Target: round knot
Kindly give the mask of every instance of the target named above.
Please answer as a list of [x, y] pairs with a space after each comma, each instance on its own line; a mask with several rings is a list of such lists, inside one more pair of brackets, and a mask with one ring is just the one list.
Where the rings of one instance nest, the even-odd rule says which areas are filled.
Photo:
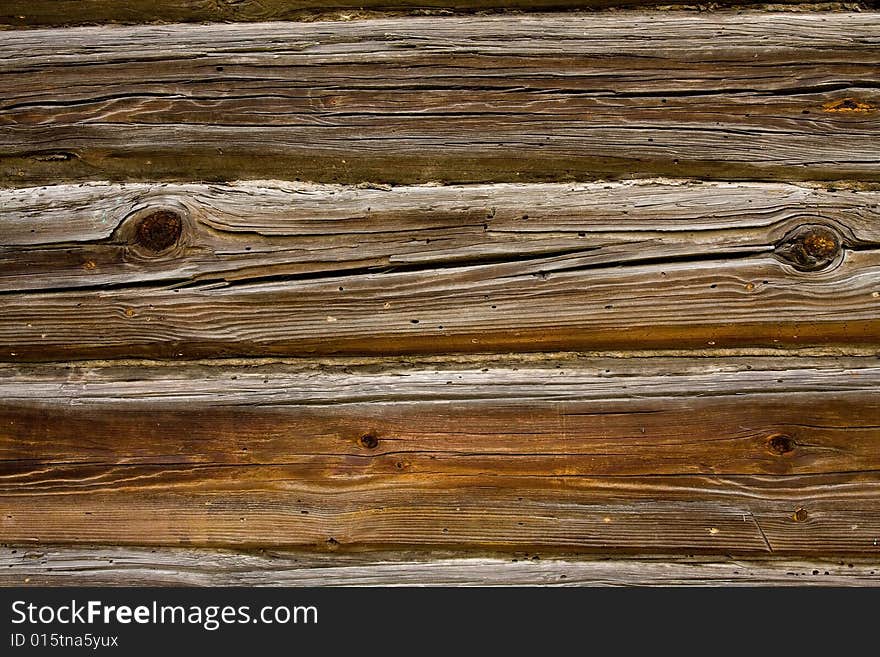
[[138, 223], [135, 230], [135, 239], [136, 243], [146, 249], [157, 253], [165, 250], [176, 244], [182, 234], [183, 222], [179, 214], [170, 210], [163, 209], [151, 213], [143, 217]]
[[771, 453], [778, 455], [783, 455], [794, 451], [795, 447], [795, 441], [790, 436], [783, 434], [775, 434], [770, 437], [767, 442], [767, 446]]
[[841, 236], [830, 227], [822, 225], [805, 225], [797, 228], [784, 237], [777, 246], [775, 250], [776, 255], [796, 268], [803, 271], [815, 271], [829, 266], [839, 255], [843, 246]]

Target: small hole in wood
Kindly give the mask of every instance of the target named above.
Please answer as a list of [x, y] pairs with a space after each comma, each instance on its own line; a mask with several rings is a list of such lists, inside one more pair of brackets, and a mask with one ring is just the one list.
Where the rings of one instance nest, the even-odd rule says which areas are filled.
[[375, 434], [371, 433], [365, 433], [360, 437], [358, 441], [361, 447], [368, 449], [374, 449], [378, 446], [379, 442], [378, 438]]

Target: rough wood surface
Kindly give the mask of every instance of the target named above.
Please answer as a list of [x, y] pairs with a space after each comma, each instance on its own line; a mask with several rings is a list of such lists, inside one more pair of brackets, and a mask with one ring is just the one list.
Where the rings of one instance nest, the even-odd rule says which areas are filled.
[[[396, 17], [391, 12], [562, 8], [559, 2], [366, 0], [357, 10], [305, 0], [143, 2], [9, 0], [0, 17], [0, 366], [0, 584], [278, 584], [880, 584], [880, 128], [880, 13], [652, 12]], [[317, 22], [8, 29], [91, 22], [256, 21], [294, 18]], [[603, 8], [607, 0], [582, 0], [578, 7]]]
[[880, 344], [880, 192], [847, 190], [834, 191], [784, 184], [675, 183], [541, 184], [376, 189], [269, 182], [226, 185], [65, 185], [0, 191], [0, 299], [0, 355], [9, 360], [134, 356], [207, 357], [236, 355], [375, 354], [554, 350], [851, 347], [873, 348]]
[[876, 0], [865, 0], [861, 2], [809, 2], [802, 0], [775, 0], [772, 4], [759, 0], [722, 0], [704, 4], [691, 0], [532, 0], [331, 0], [141, 0], [5, 0], [0, 7], [0, 26], [20, 27], [37, 26], [60, 26], [111, 23], [134, 24], [172, 22], [233, 22], [331, 19], [348, 20], [373, 16], [377, 13], [450, 14], [456, 12], [492, 11], [502, 10], [525, 11], [655, 7], [696, 9], [754, 5], [778, 8], [833, 10], [853, 10], [866, 9], [876, 4]]
[[799, 560], [771, 558], [753, 559], [662, 557], [631, 559], [540, 559], [528, 554], [512, 558], [452, 558], [447, 554], [431, 555], [396, 552], [383, 555], [316, 555], [271, 550], [254, 553], [184, 549], [80, 548], [16, 546], [0, 548], [0, 585], [9, 586], [476, 586], [585, 586], [752, 586], [757, 585], [880, 586], [880, 564], [876, 560], [842, 559]]
[[266, 363], [261, 365], [185, 364], [6, 366], [0, 372], [0, 526], [4, 542], [33, 545], [59, 543], [176, 546], [294, 547], [331, 553], [407, 546], [432, 549], [599, 553], [877, 554], [880, 532], [880, 478], [876, 448], [880, 434], [879, 367], [877, 359], [582, 359], [570, 354], [557, 360], [494, 361], [481, 368], [455, 363], [303, 364]]
[[880, 179], [877, 71], [880, 64], [880, 13], [633, 13], [382, 19], [346, 22], [79, 28], [7, 31], [0, 43], [0, 73], [4, 83], [0, 114], [0, 182], [22, 185], [72, 180], [297, 178], [327, 182], [492, 182], [666, 175], [732, 179]]

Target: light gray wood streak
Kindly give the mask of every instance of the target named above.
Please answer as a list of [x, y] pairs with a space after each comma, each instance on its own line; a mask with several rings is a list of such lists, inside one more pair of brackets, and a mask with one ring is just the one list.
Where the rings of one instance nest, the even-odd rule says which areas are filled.
[[746, 586], [763, 585], [786, 586], [877, 586], [880, 582], [880, 562], [848, 558], [833, 560], [766, 559], [762, 560], [667, 557], [628, 559], [537, 559], [527, 553], [516, 558], [451, 558], [447, 555], [421, 555], [402, 552], [372, 556], [338, 555], [322, 557], [307, 554], [271, 551], [254, 554], [219, 551], [174, 549], [27, 547], [0, 547], [0, 584], [7, 586], [456, 586]]

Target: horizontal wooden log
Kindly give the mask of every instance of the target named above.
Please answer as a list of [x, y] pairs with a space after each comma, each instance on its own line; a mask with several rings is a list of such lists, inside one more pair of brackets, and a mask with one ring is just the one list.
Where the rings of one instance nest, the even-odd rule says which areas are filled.
[[554, 361], [497, 359], [479, 363], [376, 363], [128, 365], [6, 366], [0, 371], [0, 526], [5, 542], [184, 546], [281, 547], [334, 552], [412, 547], [474, 553], [482, 550], [595, 553], [876, 554], [880, 523], [877, 442], [880, 438], [879, 367], [878, 359], [583, 359], [567, 356]]
[[608, 350], [830, 347], [869, 350], [880, 345], [880, 193], [778, 184], [649, 182], [406, 187], [383, 189], [268, 182], [225, 185], [65, 185], [0, 191], [0, 299], [0, 357], [11, 360], [106, 357], [204, 357], [244, 355], [371, 354], [563, 350]]
[[726, 559], [671, 557], [612, 559], [541, 559], [529, 553], [515, 557], [450, 558], [448, 553], [434, 556], [396, 552], [378, 556], [336, 554], [327, 556], [279, 551], [252, 553], [188, 549], [86, 548], [45, 546], [37, 548], [22, 546], [0, 548], [0, 585], [7, 586], [488, 586], [678, 586], [877, 586], [880, 582], [880, 562], [849, 558], [833, 560], [753, 559]]
[[[170, 22], [229, 22], [330, 19], [345, 20], [375, 16], [377, 12], [427, 14], [503, 10], [527, 11], [654, 7], [679, 6], [694, 10], [701, 4], [685, 0], [674, 2], [667, 0], [333, 0], [241, 0], [220, 2], [208, 0], [90, 0], [5, 0], [0, 9], [0, 25], [16, 27], [41, 26], [61, 26], [112, 23], [132, 24]], [[776, 0], [772, 5], [776, 8], [791, 5], [807, 9], [866, 9], [876, 4], [875, 0], [819, 3], [802, 0]], [[759, 0], [723, 0], [710, 3], [712, 7], [767, 5]]]
[[326, 182], [499, 182], [667, 175], [725, 179], [880, 180], [877, 71], [880, 61], [880, 13], [652, 13], [627, 13], [383, 19], [346, 22], [79, 28], [6, 32], [0, 46], [0, 69], [4, 91], [0, 109], [0, 183], [19, 185], [53, 183], [64, 180], [293, 178]]

